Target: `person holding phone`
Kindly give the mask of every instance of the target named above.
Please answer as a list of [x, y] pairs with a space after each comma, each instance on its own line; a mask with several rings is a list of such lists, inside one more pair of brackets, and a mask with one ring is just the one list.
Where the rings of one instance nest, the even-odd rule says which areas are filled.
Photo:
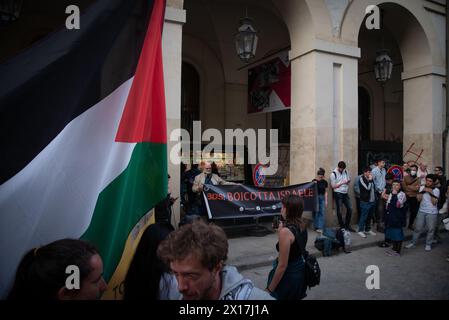
[[[340, 161], [335, 169], [331, 174], [331, 185], [333, 192], [334, 198], [336, 202], [336, 211], [340, 228], [343, 228], [351, 232], [356, 232], [350, 225], [352, 213], [352, 207], [351, 202], [348, 195], [349, 184], [351, 180], [349, 173], [346, 169], [346, 164], [344, 161]], [[346, 208], [346, 212], [345, 223], [343, 220], [341, 211], [343, 204]]]
[[370, 223], [372, 218], [373, 212], [374, 207], [376, 202], [375, 189], [373, 178], [370, 167], [366, 167], [363, 174], [359, 180], [360, 198], [361, 215], [358, 228], [358, 233], [362, 238], [366, 238], [366, 234], [373, 235], [377, 234], [373, 232], [369, 229], [371, 228]]

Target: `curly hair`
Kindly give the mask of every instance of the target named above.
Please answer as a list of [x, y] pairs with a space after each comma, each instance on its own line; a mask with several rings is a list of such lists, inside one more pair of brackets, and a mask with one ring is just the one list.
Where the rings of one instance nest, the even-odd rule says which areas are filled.
[[287, 224], [292, 224], [298, 226], [301, 230], [305, 228], [305, 224], [302, 219], [303, 210], [304, 208], [303, 201], [299, 196], [290, 194], [282, 199], [282, 203], [286, 209], [286, 220]]
[[168, 265], [172, 262], [185, 259], [188, 255], [193, 254], [200, 258], [202, 265], [212, 271], [220, 262], [224, 263], [227, 259], [228, 249], [228, 243], [226, 235], [220, 227], [212, 224], [207, 224], [199, 219], [191, 224], [184, 225], [176, 231], [171, 233], [166, 240], [162, 241], [157, 252], [159, 257]]

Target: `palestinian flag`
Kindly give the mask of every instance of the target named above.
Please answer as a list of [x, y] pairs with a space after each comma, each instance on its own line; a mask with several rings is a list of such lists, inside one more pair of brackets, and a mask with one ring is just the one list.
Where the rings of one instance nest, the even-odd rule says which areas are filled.
[[165, 8], [165, 0], [97, 0], [81, 14], [80, 30], [68, 30], [64, 27], [48, 36], [0, 66], [0, 145], [1, 151], [0, 186], [0, 294], [3, 298], [9, 291], [19, 262], [26, 251], [61, 238], [82, 238], [90, 241], [98, 247], [104, 263], [104, 276], [107, 282], [112, 278], [122, 258], [131, 254], [125, 250], [125, 243], [131, 249], [130, 239], [138, 240], [138, 235], [131, 232], [137, 224], [147, 223], [150, 210], [167, 195], [166, 121], [161, 42]]

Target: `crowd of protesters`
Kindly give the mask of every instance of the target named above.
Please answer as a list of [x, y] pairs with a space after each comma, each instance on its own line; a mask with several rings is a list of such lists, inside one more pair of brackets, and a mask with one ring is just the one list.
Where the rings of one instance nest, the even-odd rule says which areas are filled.
[[[228, 253], [228, 241], [223, 229], [201, 218], [204, 209], [196, 197], [205, 184], [230, 184], [214, 173], [211, 163], [203, 163], [202, 172], [195, 166], [183, 174], [183, 179], [190, 189], [185, 190], [188, 212], [176, 230], [171, 223], [171, 207], [175, 200], [169, 194], [156, 208], [156, 223], [151, 225], [144, 231], [124, 281], [124, 300], [238, 300], [303, 299], [306, 295], [306, 265], [305, 256], [308, 237], [306, 225], [302, 218], [303, 202], [299, 196], [289, 195], [282, 200], [281, 219], [278, 225], [273, 226], [278, 233], [277, 256], [267, 277], [267, 287], [263, 290], [255, 287], [252, 281], [243, 277], [235, 267], [226, 264]], [[377, 232], [384, 232], [385, 238], [380, 245], [391, 248], [385, 252], [390, 256], [400, 256], [404, 239], [404, 227], [414, 230], [412, 241], [404, 247], [410, 249], [416, 247], [421, 233], [426, 233], [425, 250], [430, 252], [433, 244], [440, 242], [437, 231], [443, 216], [447, 213], [449, 192], [448, 184], [442, 167], [436, 167], [434, 174], [428, 173], [426, 166], [404, 165], [402, 182], [387, 172], [384, 159], [377, 159], [373, 166], [364, 168], [363, 172], [354, 179], [353, 186], [357, 199], [358, 231], [352, 229], [351, 220], [353, 208], [349, 193], [352, 179], [342, 160], [331, 173], [328, 184], [324, 169], [319, 169], [315, 180], [318, 192], [318, 211], [313, 213], [315, 231], [322, 234], [326, 224], [324, 213], [327, 207], [328, 189], [332, 190], [339, 227], [349, 232], [356, 232], [362, 238], [376, 234], [372, 229], [375, 223]], [[9, 299], [45, 299], [49, 300], [98, 299], [107, 288], [103, 275], [103, 262], [97, 249], [86, 241], [69, 239], [63, 239], [29, 251], [25, 255], [19, 265]], [[66, 267], [74, 264], [80, 268], [80, 288], [68, 289], [66, 283], [67, 278]]]

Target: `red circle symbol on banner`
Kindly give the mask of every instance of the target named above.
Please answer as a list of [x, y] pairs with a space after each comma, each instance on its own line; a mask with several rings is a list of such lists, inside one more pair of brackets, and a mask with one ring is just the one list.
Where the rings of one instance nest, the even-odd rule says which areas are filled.
[[266, 176], [264, 173], [264, 169], [268, 166], [258, 163], [254, 169], [253, 176], [253, 182], [255, 186], [263, 186], [265, 182], [266, 178]]

